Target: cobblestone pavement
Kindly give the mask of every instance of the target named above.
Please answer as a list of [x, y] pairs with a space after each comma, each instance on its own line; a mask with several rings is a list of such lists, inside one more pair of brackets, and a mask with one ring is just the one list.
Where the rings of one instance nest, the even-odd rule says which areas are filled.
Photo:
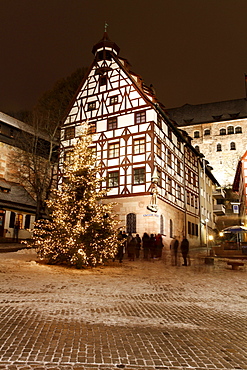
[[247, 369], [247, 270], [246, 265], [237, 271], [232, 270], [224, 260], [216, 260], [214, 266], [206, 265], [204, 259], [196, 256], [191, 258], [191, 266], [171, 266], [167, 255], [160, 261], [129, 261], [125, 259], [122, 264], [115, 262], [100, 268], [84, 270], [77, 270], [56, 266], [47, 266], [35, 262], [35, 253], [28, 251], [20, 251], [16, 253], [0, 253], [0, 369], [17, 370], [58, 370], [110, 370], [122, 368], [128, 370], [140, 370], [167, 369], [172, 370]]

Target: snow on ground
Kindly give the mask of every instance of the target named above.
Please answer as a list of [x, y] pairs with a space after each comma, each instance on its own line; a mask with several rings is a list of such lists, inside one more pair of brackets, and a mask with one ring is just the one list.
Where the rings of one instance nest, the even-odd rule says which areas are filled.
[[[44, 314], [52, 319], [57, 318], [80, 320], [89, 323], [99, 323], [119, 325], [150, 325], [150, 321], [155, 326], [164, 324], [166, 319], [163, 310], [165, 305], [166, 309], [171, 310], [175, 307], [188, 307], [192, 305], [208, 310], [213, 310], [215, 314], [224, 312], [230, 315], [246, 316], [247, 288], [247, 272], [246, 265], [237, 271], [232, 271], [224, 260], [217, 260], [214, 266], [205, 265], [203, 258], [192, 258], [191, 266], [171, 266], [169, 254], [164, 255], [163, 260], [148, 261], [138, 260], [133, 262], [125, 259], [123, 263], [111, 262], [106, 266], [78, 270], [61, 266], [46, 265], [38, 262], [35, 250], [29, 249], [11, 253], [0, 253], [0, 296], [3, 303], [24, 309], [31, 309], [40, 314]], [[187, 323], [177, 323], [175, 319], [165, 325], [193, 327], [193, 322]], [[153, 315], [153, 304], [160, 307], [161, 313], [159, 317]], [[138, 311], [142, 306], [144, 311]], [[125, 311], [121, 310], [124, 305]]]

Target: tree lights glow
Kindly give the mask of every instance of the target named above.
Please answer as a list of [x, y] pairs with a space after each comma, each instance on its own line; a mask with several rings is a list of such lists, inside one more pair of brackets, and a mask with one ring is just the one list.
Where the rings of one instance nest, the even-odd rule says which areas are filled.
[[82, 134], [74, 148], [69, 163], [64, 163], [63, 172], [63, 181], [59, 189], [54, 192], [54, 198], [47, 202], [49, 208], [51, 212], [51, 221], [46, 220], [42, 220], [37, 223], [34, 232], [33, 240], [40, 258], [49, 260], [47, 262], [56, 264], [63, 263], [81, 268], [88, 265], [93, 266], [104, 263], [106, 260], [114, 257], [117, 251], [119, 242], [118, 237], [118, 222], [112, 211], [113, 207], [112, 203], [105, 204], [103, 200], [106, 194], [106, 190], [100, 190], [101, 184], [103, 180], [99, 175], [100, 168], [96, 165], [96, 160], [90, 149], [90, 144], [93, 142], [91, 136], [87, 134], [87, 127], [85, 127]]

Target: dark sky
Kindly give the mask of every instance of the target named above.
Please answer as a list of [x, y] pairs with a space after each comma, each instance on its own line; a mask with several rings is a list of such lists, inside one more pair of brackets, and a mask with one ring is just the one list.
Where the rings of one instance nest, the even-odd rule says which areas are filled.
[[110, 39], [116, 42], [120, 48], [120, 55], [128, 59], [132, 66], [132, 70], [141, 75], [146, 83], [154, 85], [159, 100], [168, 108], [180, 106], [186, 103], [197, 104], [245, 97], [244, 73], [247, 73], [247, 0], [241, 0], [32, 0], [0, 0], [0, 46], [1, 50], [0, 65], [0, 110], [5, 112], [29, 109], [34, 105], [41, 94], [52, 87], [58, 79], [68, 76], [79, 67], [89, 66], [93, 60], [92, 47], [103, 36], [105, 20], [109, 24], [108, 31]]

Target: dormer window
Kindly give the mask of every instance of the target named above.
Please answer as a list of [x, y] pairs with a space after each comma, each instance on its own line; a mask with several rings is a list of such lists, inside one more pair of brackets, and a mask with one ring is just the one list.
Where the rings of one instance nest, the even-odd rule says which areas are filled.
[[99, 81], [99, 85], [101, 86], [105, 86], [107, 83], [107, 76], [100, 76]]
[[118, 103], [118, 95], [110, 97], [110, 105], [113, 105]]
[[92, 102], [88, 103], [88, 109], [86, 110], [91, 111], [96, 109], [96, 102]]

